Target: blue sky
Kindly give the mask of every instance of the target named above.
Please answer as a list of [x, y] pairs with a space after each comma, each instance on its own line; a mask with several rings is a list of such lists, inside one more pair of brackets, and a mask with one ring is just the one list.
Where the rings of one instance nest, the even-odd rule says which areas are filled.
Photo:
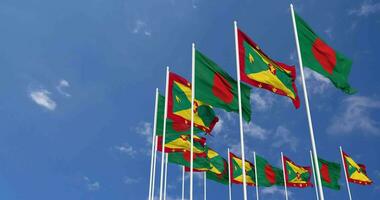
[[[235, 64], [233, 20], [274, 59], [298, 66], [288, 1], [262, 0], [226, 0], [222, 1], [190, 0], [185, 1], [167, 0], [156, 1], [150, 0], [131, 1], [127, 0], [72, 0], [60, 1], [38, 0], [1, 0], [0, 5], [0, 63], [2, 71], [0, 77], [0, 199], [14, 200], [35, 199], [95, 199], [146, 199], [148, 191], [150, 156], [150, 141], [153, 117], [155, 87], [164, 92], [165, 66], [189, 79], [191, 70], [191, 43], [195, 42], [198, 49], [215, 61], [235, 78]], [[306, 70], [307, 82], [319, 156], [328, 160], [339, 162], [339, 144], [355, 159], [367, 165], [368, 174], [375, 182], [372, 186], [366, 187], [351, 184], [353, 199], [375, 199], [380, 193], [380, 161], [378, 157], [380, 137], [380, 88], [378, 63], [380, 26], [380, 2], [375, 0], [331, 1], [293, 1], [297, 11], [314, 29], [324, 39], [335, 48], [354, 61], [349, 82], [360, 92], [352, 96], [345, 95], [322, 77]], [[252, 123], [245, 125], [246, 153], [251, 160], [253, 150], [279, 167], [281, 151], [300, 165], [309, 165], [310, 142], [301, 84], [298, 78], [297, 82], [302, 107], [298, 110], [285, 98], [254, 88], [251, 95], [252, 107]], [[221, 120], [213, 136], [208, 138], [208, 144], [221, 154], [227, 157], [227, 146], [239, 155], [238, 115], [217, 110]], [[177, 165], [169, 165], [168, 194], [171, 200], [180, 197], [180, 171]], [[227, 199], [227, 187], [208, 181], [208, 199]], [[314, 199], [314, 188], [302, 189], [290, 189], [292, 199]], [[262, 199], [282, 199], [282, 188], [260, 189]], [[342, 176], [342, 189], [337, 192], [325, 188], [325, 196], [329, 199], [348, 199]], [[197, 175], [195, 185], [196, 198], [200, 199], [202, 195], [201, 180]], [[242, 199], [242, 186], [233, 186], [233, 199]], [[249, 188], [249, 197], [253, 199], [254, 189]]]

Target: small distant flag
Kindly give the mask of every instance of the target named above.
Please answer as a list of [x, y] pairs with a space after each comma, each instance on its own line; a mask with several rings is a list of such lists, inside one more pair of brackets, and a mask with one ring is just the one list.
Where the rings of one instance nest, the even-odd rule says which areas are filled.
[[284, 162], [285, 175], [286, 181], [286, 185], [289, 187], [297, 187], [301, 188], [308, 187], [312, 185], [310, 181], [311, 175], [311, 167], [300, 166], [295, 163], [285, 156], [283, 156]]
[[369, 185], [373, 183], [373, 181], [369, 178], [367, 174], [365, 165], [356, 163], [351, 157], [344, 152], [342, 152], [343, 154], [344, 162], [344, 166], [346, 170], [347, 174], [348, 181], [354, 183], [364, 185]]
[[[166, 141], [165, 148], [165, 153], [182, 152], [191, 151], [191, 142], [190, 135], [181, 135], [179, 136], [171, 136], [165, 137], [165, 143]], [[194, 144], [193, 152], [196, 153], [202, 153], [206, 152], [206, 145], [205, 147], [206, 138], [194, 135], [194, 139], [193, 146]], [[157, 149], [158, 151], [162, 151], [162, 140], [163, 136], [158, 136], [157, 145]]]
[[274, 185], [284, 185], [283, 171], [279, 168], [270, 165], [268, 161], [262, 157], [256, 155], [256, 165], [257, 173], [258, 185], [261, 187], [270, 187]]
[[[243, 173], [242, 168], [243, 164], [242, 159], [238, 157], [234, 154], [230, 152], [230, 170], [231, 182], [237, 184], [243, 184]], [[250, 162], [246, 160], [245, 161], [246, 180], [246, 184], [252, 186], [256, 185], [255, 184], [255, 178], [254, 165]]]
[[322, 186], [328, 187], [328, 188], [336, 190], [340, 190], [340, 186], [339, 183], [341, 168], [340, 164], [337, 163], [324, 160], [325, 159], [318, 158], [318, 164], [320, 172], [322, 184]]

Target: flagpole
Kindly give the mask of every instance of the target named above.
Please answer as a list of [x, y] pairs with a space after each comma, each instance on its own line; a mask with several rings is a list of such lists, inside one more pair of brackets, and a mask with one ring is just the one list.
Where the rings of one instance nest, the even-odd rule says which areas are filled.
[[228, 147], [228, 169], [229, 185], [229, 200], [232, 200], [232, 195], [231, 180], [231, 173], [230, 158], [230, 151]]
[[257, 168], [256, 159], [256, 155], [255, 151], [253, 152], [254, 156], [254, 164], [255, 176], [256, 192], [256, 200], [259, 200], [259, 186], [258, 179]]
[[281, 157], [283, 172], [284, 183], [285, 195], [285, 199], [288, 200], [287, 184], [286, 178], [286, 174], [284, 162], [283, 152], [281, 152]]
[[163, 199], [166, 200], [166, 195], [167, 197], [166, 193], [167, 189], [166, 191], [167, 185], [167, 176], [168, 160], [168, 153], [165, 153], [165, 171], [164, 186], [164, 195]]
[[204, 173], [204, 200], [208, 199], [207, 198], [207, 187], [206, 182], [207, 176], [205, 171]]
[[184, 188], [185, 180], [185, 166], [182, 166], [182, 200], [184, 200], [184, 194], [185, 186]]
[[318, 189], [318, 185], [317, 185], [318, 183], [316, 181], [315, 170], [316, 170], [313, 159], [312, 151], [310, 149], [310, 157], [312, 165], [313, 178], [314, 178], [315, 189], [317, 200], [319, 200]]
[[166, 127], [167, 110], [168, 98], [168, 93], [169, 75], [169, 67], [167, 67], [166, 72], [166, 76], [165, 95], [165, 104], [163, 126], [162, 146], [162, 148], [161, 165], [160, 184], [160, 191], [159, 200], [162, 200], [163, 198], [162, 194], [163, 192], [163, 187], [164, 171], [165, 145]]
[[156, 171], [156, 167], [157, 151], [157, 146], [158, 138], [159, 137], [155, 136], [155, 145], [154, 158], [153, 171], [152, 186], [151, 200], [155, 199], [154, 198], [155, 188], [155, 183]]
[[352, 200], [351, 192], [350, 190], [347, 174], [347, 170], [345, 166], [346, 166], [345, 163], [343, 153], [341, 145], [340, 148], [339, 146], [342, 162], [342, 163], [344, 171], [346, 183], [349, 197], [349, 200]]
[[192, 87], [191, 101], [191, 142], [190, 161], [190, 200], [193, 200], [193, 151], [194, 127], [194, 109], [195, 83], [195, 45], [196, 44], [192, 43], [192, 84], [191, 82]]
[[[318, 158], [315, 140], [314, 135], [312, 120], [309, 105], [308, 95], [304, 75], [302, 59], [301, 54], [298, 37], [298, 34], [296, 26], [295, 18], [294, 9], [292, 4], [290, 4], [292, 19], [294, 32], [296, 43], [297, 50], [301, 75], [302, 82], [304, 94], [306, 109], [310, 134], [311, 141], [313, 154], [313, 158], [316, 164], [317, 162], [318, 164]], [[324, 196], [322, 186], [320, 182], [321, 182], [321, 178], [319, 170], [316, 170], [318, 186], [320, 197], [321, 200], [324, 200]]]
[[156, 88], [155, 101], [154, 115], [154, 119], [152, 135], [152, 142], [151, 159], [150, 171], [149, 188], [149, 194], [148, 199], [153, 200], [151, 199], [152, 193], [152, 186], [153, 172], [154, 154], [155, 148], [155, 144], [156, 126], [157, 115], [158, 99], [158, 88]]
[[241, 96], [240, 71], [239, 55], [238, 46], [238, 40], [237, 23], [238, 22], [234, 21], [235, 45], [236, 57], [237, 81], [238, 89], [238, 94], [239, 114], [239, 120], [241, 145], [241, 153], [242, 163], [243, 184], [243, 188], [244, 200], [247, 200], [247, 189], [246, 182], [245, 163], [245, 152], [244, 143], [243, 126], [242, 109]]

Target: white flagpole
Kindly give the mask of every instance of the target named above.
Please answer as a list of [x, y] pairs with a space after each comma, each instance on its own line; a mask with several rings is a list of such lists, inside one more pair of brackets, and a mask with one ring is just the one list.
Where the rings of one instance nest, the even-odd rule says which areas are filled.
[[232, 179], [231, 174], [230, 172], [231, 172], [230, 157], [230, 151], [228, 147], [228, 168], [229, 184], [229, 200], [232, 200], [232, 193], [231, 182], [231, 177]]
[[204, 174], [204, 200], [207, 200], [207, 186], [206, 184], [207, 180], [206, 182], [207, 176], [205, 171]]
[[157, 115], [158, 99], [158, 88], [156, 88], [155, 101], [154, 115], [154, 119], [152, 135], [152, 142], [151, 159], [150, 171], [149, 188], [149, 194], [148, 199], [153, 200], [151, 199], [152, 193], [152, 180], [154, 175], [153, 172], [154, 154], [155, 148], [155, 144], [156, 126]]
[[[318, 164], [318, 158], [315, 140], [314, 135], [312, 120], [310, 111], [309, 104], [307, 89], [304, 76], [303, 66], [301, 54], [298, 37], [298, 34], [296, 26], [295, 16], [293, 6], [294, 5], [290, 4], [291, 9], [292, 19], [295, 37], [297, 50], [298, 54], [299, 63], [301, 75], [305, 101], [307, 115], [311, 141], [312, 146], [313, 158], [316, 164], [317, 162]], [[317, 170], [317, 177], [318, 187], [320, 195], [320, 200], [324, 200], [324, 196], [322, 186], [320, 182], [321, 182], [321, 178], [319, 170]]]
[[195, 45], [196, 44], [192, 43], [192, 80], [191, 85], [192, 85], [191, 105], [191, 139], [190, 164], [190, 200], [193, 200], [193, 151], [194, 127], [194, 109], [195, 83]]
[[258, 178], [257, 169], [256, 158], [256, 154], [257, 153], [253, 152], [254, 156], [254, 162], [255, 176], [256, 192], [256, 200], [259, 200], [259, 187]]
[[240, 66], [239, 59], [238, 40], [237, 23], [238, 22], [234, 21], [235, 42], [236, 60], [237, 78], [238, 90], [238, 94], [239, 114], [240, 129], [241, 149], [241, 156], [242, 160], [243, 182], [243, 188], [244, 200], [247, 200], [247, 189], [246, 182], [245, 163], [245, 151], [244, 144], [243, 125], [242, 110], [241, 95], [240, 76]]
[[168, 97], [168, 93], [169, 75], [169, 67], [167, 67], [166, 72], [166, 76], [165, 95], [165, 105], [163, 125], [163, 130], [162, 143], [161, 166], [160, 185], [160, 191], [159, 200], [163, 200], [163, 188], [164, 170], [164, 165], [165, 159], [164, 161], [165, 155], [165, 144], [166, 126], [167, 111]]
[[345, 163], [343, 153], [341, 145], [339, 148], [340, 148], [340, 152], [342, 161], [342, 165], [344, 170], [345, 177], [347, 189], [348, 190], [349, 200], [352, 200], [351, 192], [350, 190], [347, 174], [347, 170], [345, 166], [346, 166]]
[[184, 188], [185, 180], [185, 166], [182, 166], [182, 200], [184, 200], [184, 194], [185, 186]]
[[156, 167], [157, 151], [157, 146], [158, 138], [159, 137], [155, 136], [155, 145], [154, 158], [153, 171], [152, 186], [151, 200], [155, 199], [154, 198], [155, 190], [155, 183], [156, 171]]
[[166, 195], [167, 197], [166, 193], [167, 189], [166, 191], [167, 185], [167, 176], [168, 160], [168, 153], [165, 153], [165, 171], [164, 186], [164, 195], [163, 199], [166, 200]]
[[314, 181], [315, 187], [314, 185], [315, 189], [317, 200], [319, 200], [318, 187], [317, 183], [318, 184], [316, 181], [315, 170], [319, 170], [316, 168], [315, 167], [313, 159], [312, 151], [310, 149], [310, 157], [312, 165], [312, 170]]
[[281, 157], [283, 172], [284, 183], [285, 195], [285, 199], [288, 200], [287, 184], [286, 178], [286, 174], [284, 162], [283, 152], [281, 152]]

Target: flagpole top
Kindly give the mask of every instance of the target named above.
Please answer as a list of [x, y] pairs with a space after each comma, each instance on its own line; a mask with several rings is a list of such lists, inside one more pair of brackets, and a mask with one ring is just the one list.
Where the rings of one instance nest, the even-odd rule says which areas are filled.
[[158, 93], [159, 89], [157, 87], [156, 89], [156, 93]]
[[195, 48], [195, 43], [193, 41], [192, 46], [192, 48]]

